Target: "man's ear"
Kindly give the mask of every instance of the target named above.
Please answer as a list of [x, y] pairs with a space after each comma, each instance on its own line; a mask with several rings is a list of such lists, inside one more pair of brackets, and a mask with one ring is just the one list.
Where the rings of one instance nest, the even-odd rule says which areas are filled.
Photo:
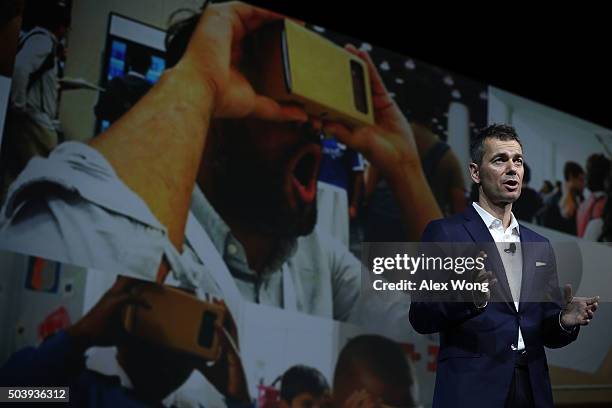
[[470, 176], [473, 182], [477, 184], [480, 184], [480, 180], [479, 167], [477, 163], [471, 162], [469, 165]]

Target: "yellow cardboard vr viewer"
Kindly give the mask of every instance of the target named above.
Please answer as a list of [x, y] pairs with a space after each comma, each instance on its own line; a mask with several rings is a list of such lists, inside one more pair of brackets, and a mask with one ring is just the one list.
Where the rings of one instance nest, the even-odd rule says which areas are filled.
[[129, 334], [155, 344], [180, 352], [197, 356], [206, 360], [215, 360], [219, 357], [220, 347], [220, 340], [216, 333], [215, 324], [223, 324], [225, 317], [225, 309], [219, 305], [203, 301], [191, 294], [179, 289], [164, 285], [144, 281], [131, 290], [147, 303], [151, 308], [145, 308], [138, 305], [128, 305], [123, 312], [123, 321], [124, 327]]
[[263, 26], [253, 37], [253, 51], [258, 67], [250, 79], [259, 93], [270, 97], [280, 102], [294, 102], [303, 106], [308, 114], [327, 120], [339, 121], [353, 127], [374, 124], [369, 75], [367, 65], [361, 59], [317, 34], [294, 22], [287, 19]]

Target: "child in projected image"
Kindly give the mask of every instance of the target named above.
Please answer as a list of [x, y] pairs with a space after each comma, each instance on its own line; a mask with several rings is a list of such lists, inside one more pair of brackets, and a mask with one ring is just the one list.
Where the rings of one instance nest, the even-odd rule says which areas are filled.
[[340, 354], [335, 369], [333, 387], [333, 399], [335, 407], [347, 408], [418, 407], [418, 388], [412, 365], [399, 345], [390, 339], [376, 335], [362, 335], [352, 339], [345, 345]]
[[329, 385], [323, 374], [314, 368], [302, 365], [297, 365], [290, 368], [282, 375], [281, 384], [279, 408], [326, 408], [331, 406], [330, 389]]

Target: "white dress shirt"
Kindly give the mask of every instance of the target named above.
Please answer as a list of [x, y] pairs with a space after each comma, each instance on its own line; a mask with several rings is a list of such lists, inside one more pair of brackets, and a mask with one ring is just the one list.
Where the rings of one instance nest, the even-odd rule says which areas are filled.
[[[505, 251], [510, 245], [497, 245], [498, 252], [503, 263], [509, 285], [516, 310], [518, 311], [520, 298], [520, 292], [522, 277], [522, 255], [520, 245], [516, 245], [515, 251]], [[504, 229], [502, 221], [489, 213], [474, 201], [473, 206], [487, 227], [493, 239], [497, 243], [520, 243], [519, 223], [511, 212], [511, 221], [509, 227]], [[525, 347], [521, 330], [519, 325], [517, 345], [515, 346], [517, 350], [524, 350]]]

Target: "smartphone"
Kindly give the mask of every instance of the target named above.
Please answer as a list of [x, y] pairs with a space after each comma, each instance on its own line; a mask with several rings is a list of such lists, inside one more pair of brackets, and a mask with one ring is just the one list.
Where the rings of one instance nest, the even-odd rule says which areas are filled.
[[220, 350], [220, 340], [216, 334], [215, 325], [224, 323], [226, 309], [219, 305], [200, 300], [196, 296], [181, 289], [149, 282], [144, 282], [136, 286], [131, 290], [150, 305], [150, 309], [136, 305], [129, 305], [124, 310], [123, 320], [126, 331], [134, 336], [161, 346], [167, 347], [176, 351], [191, 354], [210, 361], [216, 360], [219, 356]]
[[249, 80], [254, 86], [257, 92], [281, 102], [294, 102], [303, 106], [308, 114], [326, 120], [338, 121], [351, 127], [374, 124], [369, 73], [364, 61], [316, 33], [290, 20], [287, 19], [265, 25], [254, 34], [251, 43], [252, 50], [249, 59], [249, 64], [256, 64], [256, 69], [250, 72]]

